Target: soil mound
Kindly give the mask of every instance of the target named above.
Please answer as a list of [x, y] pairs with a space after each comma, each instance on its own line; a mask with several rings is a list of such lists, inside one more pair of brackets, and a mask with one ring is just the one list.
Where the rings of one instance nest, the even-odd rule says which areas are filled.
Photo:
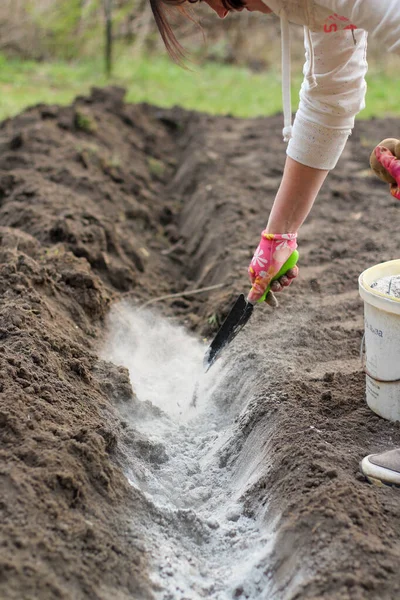
[[[112, 302], [125, 297], [138, 304], [168, 294], [182, 294], [158, 304], [160, 310], [203, 336], [214, 332], [238, 293], [248, 288], [246, 268], [266, 221], [282, 171], [285, 148], [281, 141], [281, 117], [242, 120], [123, 103], [123, 89], [94, 89], [90, 97], [78, 98], [71, 107], [37, 106], [0, 125], [0, 363], [1, 509], [0, 594], [3, 599], [152, 598], [142, 525], [154, 517], [144, 497], [130, 487], [122, 471], [121, 441], [138, 447], [147, 441], [133, 438], [117, 408], [137, 405], [126, 370], [98, 359], [105, 319]], [[244, 498], [249, 514], [265, 511], [265, 520], [279, 515], [278, 537], [271, 563], [265, 567], [276, 584], [277, 598], [394, 599], [400, 595], [399, 565], [400, 507], [398, 491], [373, 489], [357, 475], [358, 461], [367, 453], [400, 445], [400, 427], [377, 418], [364, 405], [364, 375], [358, 358], [363, 329], [362, 306], [357, 293], [357, 275], [371, 264], [398, 257], [398, 223], [400, 206], [367, 168], [371, 147], [400, 128], [399, 120], [359, 122], [337, 169], [328, 180], [299, 238], [301, 276], [289, 293], [284, 294], [281, 310], [259, 309], [249, 330], [252, 348], [238, 344], [233, 354], [250, 376], [255, 364], [260, 377], [260, 394], [252, 409], [242, 416], [241, 443], [224, 449], [223, 463], [236, 469], [256, 439], [261, 443], [259, 476], [248, 485]], [[262, 361], [268, 351], [268, 340], [274, 340], [273, 370], [263, 375]], [[222, 283], [223, 288], [192, 296], [184, 292]], [[265, 456], [273, 468], [261, 469]]]

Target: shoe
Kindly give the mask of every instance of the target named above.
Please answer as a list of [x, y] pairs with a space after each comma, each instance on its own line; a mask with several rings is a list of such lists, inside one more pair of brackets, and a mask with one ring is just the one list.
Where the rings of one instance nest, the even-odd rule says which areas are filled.
[[361, 471], [369, 482], [378, 486], [388, 485], [391, 486], [400, 486], [400, 448], [377, 454], [373, 454], [369, 455], [362, 460], [360, 464]]

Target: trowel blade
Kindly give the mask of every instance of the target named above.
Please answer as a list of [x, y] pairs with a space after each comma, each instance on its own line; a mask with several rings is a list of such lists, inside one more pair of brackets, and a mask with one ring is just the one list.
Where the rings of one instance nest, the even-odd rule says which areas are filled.
[[250, 318], [253, 311], [253, 304], [249, 303], [243, 294], [241, 294], [236, 301], [208, 349], [205, 355], [203, 363], [205, 370], [207, 371], [217, 359], [220, 355], [222, 351], [234, 338], [244, 326]]

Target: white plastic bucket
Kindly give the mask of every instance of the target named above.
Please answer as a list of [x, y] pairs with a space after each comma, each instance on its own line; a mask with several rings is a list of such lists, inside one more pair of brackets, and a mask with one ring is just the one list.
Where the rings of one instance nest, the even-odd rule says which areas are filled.
[[400, 260], [394, 260], [376, 265], [364, 271], [359, 278], [359, 291], [364, 303], [365, 328], [366, 372], [366, 398], [368, 406], [376, 413], [382, 417], [394, 421], [400, 420], [400, 298], [395, 298], [370, 287], [372, 283], [384, 277], [400, 275]]

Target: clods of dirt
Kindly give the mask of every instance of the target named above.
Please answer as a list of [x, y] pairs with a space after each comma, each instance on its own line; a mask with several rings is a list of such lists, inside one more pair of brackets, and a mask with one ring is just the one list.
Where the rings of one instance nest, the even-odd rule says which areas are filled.
[[[0, 596], [5, 599], [150, 598], [154, 593], [146, 552], [144, 523], [154, 517], [143, 494], [131, 487], [123, 473], [123, 444], [150, 462], [166, 463], [169, 454], [126, 426], [122, 413], [139, 409], [126, 370], [98, 359], [109, 307], [122, 298], [136, 305], [164, 295], [182, 294], [158, 303], [159, 311], [201, 335], [213, 335], [238, 293], [248, 288], [246, 268], [266, 221], [281, 176], [285, 151], [281, 138], [281, 116], [243, 120], [123, 103], [124, 90], [109, 88], [76, 100], [71, 107], [37, 106], [0, 125], [0, 366], [1, 505]], [[357, 277], [367, 266], [398, 257], [398, 223], [400, 205], [368, 171], [368, 157], [372, 147], [400, 127], [399, 120], [359, 122], [336, 170], [330, 176], [299, 238], [301, 275], [276, 310], [259, 306], [245, 334], [238, 337], [229, 359], [239, 381], [254, 377], [259, 390], [244, 412], [237, 399], [231, 399], [230, 410], [236, 411], [237, 436], [221, 449], [220, 466], [244, 472], [248, 455], [257, 456], [258, 469], [250, 475], [241, 499], [246, 514], [277, 521], [274, 550], [269, 563], [261, 566], [275, 587], [275, 598], [395, 599], [400, 595], [399, 565], [400, 505], [397, 490], [372, 488], [358, 474], [358, 461], [366, 454], [400, 445], [400, 428], [373, 415], [364, 404], [364, 375], [358, 358], [363, 330], [362, 305], [357, 292]], [[185, 297], [185, 292], [222, 283], [223, 288]]]

